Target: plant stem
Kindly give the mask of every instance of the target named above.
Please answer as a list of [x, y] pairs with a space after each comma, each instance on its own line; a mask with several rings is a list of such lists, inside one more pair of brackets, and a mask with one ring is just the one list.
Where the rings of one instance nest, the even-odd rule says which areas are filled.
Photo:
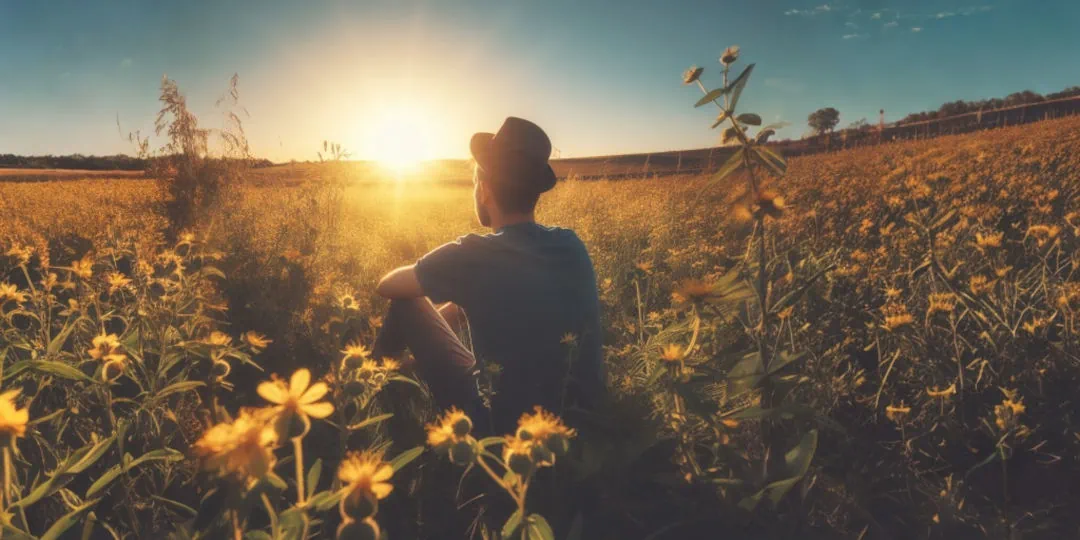
[[0, 502], [3, 502], [2, 507], [6, 511], [10, 504], [10, 475], [10, 463], [11, 459], [10, 454], [10, 448], [6, 446], [3, 449], [3, 493]]
[[266, 509], [271, 523], [271, 537], [273, 540], [277, 540], [278, 536], [278, 522], [276, 513], [266, 494], [264, 493], [260, 495]]
[[292, 439], [294, 450], [294, 456], [296, 476], [297, 496], [297, 506], [303, 506], [305, 497], [304, 474], [303, 456], [302, 437], [296, 437]]
[[233, 530], [233, 534], [234, 540], [243, 540], [243, 531], [240, 523], [239, 516], [239, 511], [234, 508], [231, 512], [231, 519]]

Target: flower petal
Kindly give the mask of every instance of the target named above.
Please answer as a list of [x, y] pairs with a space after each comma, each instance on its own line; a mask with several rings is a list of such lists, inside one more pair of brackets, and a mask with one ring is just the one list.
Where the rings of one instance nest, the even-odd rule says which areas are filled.
[[311, 404], [325, 396], [329, 389], [326, 383], [320, 381], [315, 383], [299, 398], [298, 402], [301, 404]]
[[334, 405], [328, 402], [323, 402], [319, 403], [301, 405], [301, 412], [305, 415], [319, 419], [322, 419], [327, 417], [334, 412]]
[[391, 465], [384, 463], [378, 468], [372, 476], [372, 480], [377, 483], [384, 482], [388, 480], [392, 477], [393, 473], [393, 469]]
[[293, 373], [290, 380], [289, 387], [289, 394], [293, 397], [299, 398], [304, 392], [310, 384], [311, 375], [309, 369], [303, 368]]
[[377, 499], [382, 499], [386, 497], [391, 493], [393, 489], [393, 485], [388, 483], [377, 483], [371, 486], [372, 491]]
[[279, 405], [284, 403], [288, 400], [289, 396], [288, 392], [278, 383], [270, 381], [264, 381], [257, 386], [257, 393], [262, 397], [268, 401]]

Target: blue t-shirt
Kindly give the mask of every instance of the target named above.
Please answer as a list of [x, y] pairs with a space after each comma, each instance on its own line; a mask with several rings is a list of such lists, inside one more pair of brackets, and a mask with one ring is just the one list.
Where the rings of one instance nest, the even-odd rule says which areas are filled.
[[[453, 302], [465, 311], [470, 325], [473, 351], [480, 365], [490, 361], [502, 366], [492, 402], [493, 423], [497, 433], [512, 431], [520, 415], [538, 405], [559, 415], [570, 404], [590, 409], [603, 393], [605, 384], [601, 349], [600, 312], [595, 273], [585, 245], [572, 230], [526, 222], [503, 227], [493, 234], [469, 234], [435, 249], [416, 262], [416, 274], [424, 294], [436, 303]], [[574, 335], [573, 343], [564, 343], [566, 334]]]

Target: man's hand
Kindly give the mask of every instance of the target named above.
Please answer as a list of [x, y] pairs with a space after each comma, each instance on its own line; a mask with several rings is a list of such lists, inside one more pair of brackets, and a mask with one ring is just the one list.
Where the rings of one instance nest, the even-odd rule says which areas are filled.
[[408, 299], [421, 297], [425, 295], [422, 290], [415, 271], [415, 265], [410, 265], [395, 269], [381, 279], [376, 288], [377, 294], [389, 299]]

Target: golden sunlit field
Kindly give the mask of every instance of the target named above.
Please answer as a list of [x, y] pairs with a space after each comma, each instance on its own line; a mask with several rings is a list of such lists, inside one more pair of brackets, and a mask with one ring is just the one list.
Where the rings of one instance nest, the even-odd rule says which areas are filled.
[[[516, 516], [537, 538], [713, 538], [725, 526], [738, 537], [1071, 537], [1080, 532], [1073, 489], [1080, 481], [1080, 351], [1076, 316], [1080, 306], [1080, 119], [1070, 118], [1014, 128], [796, 158], [772, 188], [784, 197], [771, 203], [766, 272], [774, 364], [763, 372], [750, 348], [756, 318], [747, 288], [757, 275], [751, 222], [742, 219], [738, 173], [717, 185], [698, 177], [563, 182], [541, 200], [539, 222], [575, 229], [591, 250], [602, 293], [613, 423], [601, 428], [579, 425], [569, 453], [529, 497], [547, 518]], [[0, 356], [5, 394], [0, 395], [0, 432], [18, 444], [5, 449], [6, 536], [82, 530], [114, 535], [186, 530], [178, 536], [214, 538], [243, 525], [249, 538], [326, 536], [340, 526], [360, 537], [380, 528], [398, 538], [496, 534], [514, 508], [493, 488], [460, 479], [461, 469], [425, 449], [472, 439], [458, 417], [448, 416], [426, 436], [421, 427], [434, 418], [419, 382], [405, 369], [365, 357], [385, 304], [371, 292], [380, 275], [461, 234], [478, 231], [468, 183], [366, 180], [345, 162], [257, 169], [223, 194], [198, 228], [169, 238], [165, 191], [152, 179], [94, 179], [0, 184]], [[764, 440], [782, 440], [794, 481], [753, 485], [753, 463], [767, 459]], [[289, 393], [333, 411], [298, 404], [291, 424], [261, 432], [258, 410], [238, 407], [290, 402]], [[559, 502], [560, 489], [575, 489], [584, 499]], [[524, 500], [524, 487], [507, 479], [504, 489]], [[582, 524], [582, 507], [603, 518]], [[292, 380], [261, 387], [274, 374]], [[483, 450], [502, 438], [470, 442]]]

